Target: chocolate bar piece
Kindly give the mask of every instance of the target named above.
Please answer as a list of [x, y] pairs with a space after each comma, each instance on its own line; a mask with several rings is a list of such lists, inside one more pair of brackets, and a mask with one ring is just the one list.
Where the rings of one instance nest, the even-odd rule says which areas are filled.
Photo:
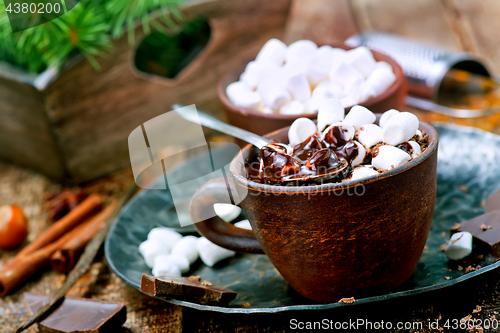
[[[38, 323], [38, 332], [43, 333], [84, 332], [100, 333], [98, 332], [115, 332], [126, 322], [126, 308], [123, 304], [97, 301], [98, 300], [71, 298], [66, 297], [60, 305], [49, 315], [45, 319]], [[30, 309], [34, 313], [50, 297], [40, 295], [25, 293], [24, 295]]]
[[498, 210], [500, 210], [500, 189], [499, 189], [489, 196], [485, 201], [485, 208], [487, 213], [490, 212]]
[[213, 303], [227, 303], [235, 298], [237, 293], [227, 289], [213, 285], [205, 280], [201, 282], [199, 277], [193, 278], [195, 277], [170, 277], [166, 276], [158, 277], [154, 277], [143, 273], [141, 281], [141, 291], [153, 296], [173, 298], [194, 301], [202, 304]]
[[461, 223], [460, 226], [453, 227], [450, 231], [452, 234], [458, 232], [466, 231], [472, 234], [474, 238], [487, 248], [489, 253], [496, 258], [500, 258], [500, 209], [495, 211], [478, 216], [472, 219]]

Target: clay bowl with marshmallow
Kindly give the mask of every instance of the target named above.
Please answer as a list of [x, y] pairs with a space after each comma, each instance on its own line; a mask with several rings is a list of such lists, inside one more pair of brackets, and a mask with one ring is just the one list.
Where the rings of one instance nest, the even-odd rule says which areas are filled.
[[[222, 76], [217, 85], [217, 96], [224, 109], [230, 124], [260, 135], [264, 135], [271, 132], [291, 125], [297, 118], [304, 117], [312, 119], [316, 119], [318, 113], [306, 113], [294, 115], [288, 115], [272, 113], [263, 113], [249, 108], [239, 107], [233, 104], [228, 97], [226, 92], [228, 85], [239, 80], [240, 76], [244, 71], [248, 62], [245, 62]], [[366, 107], [376, 113], [382, 113], [390, 109], [395, 109], [400, 110], [404, 109], [407, 92], [407, 81], [399, 64], [389, 56], [370, 49], [376, 62], [383, 61], [391, 65], [393, 71], [396, 77], [395, 82], [386, 90], [378, 96], [369, 98], [363, 102], [355, 103]], [[344, 44], [330, 44], [334, 48], [340, 48], [346, 50], [354, 49]], [[237, 140], [239, 145], [243, 147], [247, 143]], [[346, 108], [347, 113], [351, 107]]]
[[[437, 183], [437, 158], [438, 136], [436, 130], [428, 124], [420, 122], [419, 129], [428, 135], [428, 146], [415, 158], [404, 164], [375, 176], [343, 183], [331, 183], [301, 186], [282, 186], [255, 182], [247, 179], [246, 169], [241, 161], [254, 161], [260, 150], [247, 144], [229, 166], [230, 184], [235, 202], [243, 209], [251, 224], [252, 231], [237, 228], [215, 216], [207, 219], [206, 213], [214, 203], [227, 202], [227, 185], [224, 179], [216, 179], [204, 184], [196, 193], [191, 202], [191, 217], [199, 222], [194, 225], [201, 234], [222, 247], [241, 252], [265, 253], [286, 281], [298, 292], [308, 298], [322, 302], [338, 302], [341, 298], [360, 297], [390, 291], [409, 279], [416, 267], [425, 245], [430, 230], [435, 203]], [[269, 133], [266, 137], [277, 142], [288, 143], [288, 127]]]

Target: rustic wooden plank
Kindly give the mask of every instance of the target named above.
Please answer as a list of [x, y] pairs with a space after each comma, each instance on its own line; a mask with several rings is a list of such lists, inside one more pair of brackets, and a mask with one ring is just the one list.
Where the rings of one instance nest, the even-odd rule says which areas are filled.
[[494, 74], [500, 74], [500, 50], [497, 33], [500, 28], [500, 2], [493, 0], [474, 1], [462, 0], [443, 0], [450, 12], [450, 16], [454, 18], [456, 29], [464, 42], [466, 50], [476, 53], [484, 59]]
[[351, 0], [352, 9], [360, 30], [375, 30], [397, 34], [421, 42], [445, 48], [452, 49], [461, 50], [462, 48], [459, 37], [454, 34], [451, 28], [448, 16], [442, 2], [433, 0], [421, 0], [417, 1], [407, 0]]
[[[102, 69], [97, 72], [85, 61], [79, 63], [70, 70], [62, 74], [48, 89], [47, 101], [50, 119], [71, 177], [77, 181], [88, 180], [130, 165], [127, 144], [127, 138], [131, 131], [145, 121], [170, 110], [170, 105], [177, 102], [182, 102], [215, 111], [216, 115], [222, 117], [221, 108], [216, 97], [216, 82], [228, 70], [254, 57], [265, 42], [272, 37], [281, 38], [290, 0], [267, 1], [261, 0], [257, 1], [249, 0], [239, 1], [223, 0], [221, 1], [205, 1], [188, 6], [184, 10], [186, 20], [198, 16], [206, 17], [211, 27], [212, 35], [206, 49], [182, 72], [173, 80], [158, 77], [154, 78], [133, 68], [132, 60], [135, 53], [135, 47], [128, 45], [127, 35], [117, 41], [112, 52], [99, 60]], [[141, 26], [136, 29], [137, 45], [144, 36]]]
[[43, 94], [27, 83], [16, 82], [6, 78], [0, 77], [0, 98], [2, 102], [0, 106], [0, 158], [8, 160], [21, 165], [34, 168], [56, 179], [63, 179], [65, 175], [63, 163], [59, 155], [58, 148], [45, 112], [45, 103]]
[[338, 0], [334, 1], [328, 0], [311, 0], [307, 1], [301, 0], [294, 0], [291, 5], [290, 12], [285, 29], [284, 42], [288, 44], [294, 41], [302, 39], [309, 39], [319, 44], [340, 43], [352, 35], [358, 32], [351, 10], [349, 0]]

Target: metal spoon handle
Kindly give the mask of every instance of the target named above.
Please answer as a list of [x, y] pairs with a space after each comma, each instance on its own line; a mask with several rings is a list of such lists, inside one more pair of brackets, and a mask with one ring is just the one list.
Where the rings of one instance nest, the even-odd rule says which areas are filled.
[[174, 110], [183, 118], [194, 123], [198, 123], [204, 126], [223, 133], [237, 138], [252, 144], [260, 149], [271, 142], [271, 141], [255, 134], [223, 122], [209, 115], [204, 111], [197, 109], [197, 114], [188, 109], [178, 110], [188, 105], [178, 103], [171, 106], [173, 110]]

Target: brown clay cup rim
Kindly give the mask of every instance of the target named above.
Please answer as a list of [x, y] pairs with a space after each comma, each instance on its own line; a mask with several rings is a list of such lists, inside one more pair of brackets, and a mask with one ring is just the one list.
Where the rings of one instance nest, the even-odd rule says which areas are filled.
[[[384, 179], [410, 170], [428, 158], [438, 148], [438, 135], [436, 130], [430, 125], [424, 122], [420, 122], [419, 129], [427, 133], [429, 137], [429, 143], [427, 148], [416, 158], [396, 168], [384, 172], [380, 174], [354, 181], [334, 183], [329, 183], [317, 185], [297, 186], [281, 186], [256, 183], [248, 179], [237, 172], [236, 163], [239, 158], [234, 158], [230, 165], [230, 173], [239, 184], [249, 189], [254, 189], [260, 192], [269, 193], [285, 193], [289, 194], [291, 193], [304, 194], [331, 191], [340, 188], [351, 188], [363, 184], [373, 183]], [[244, 159], [253, 147], [250, 143], [240, 151], [239, 155], [241, 154]], [[270, 133], [264, 136], [269, 138], [288, 130], [289, 126]]]
[[[229, 71], [219, 79], [217, 86], [217, 94], [220, 101], [226, 109], [236, 113], [249, 114], [263, 118], [276, 119], [288, 119], [292, 120], [301, 117], [313, 117], [317, 115], [317, 113], [312, 113], [296, 115], [266, 114], [250, 109], [235, 106], [228, 98], [226, 94], [227, 85], [225, 83], [237, 73], [241, 73], [248, 62], [248, 61], [239, 65], [235, 68]], [[396, 76], [396, 81], [385, 92], [378, 96], [369, 99], [359, 104], [368, 107], [377, 103], [396, 93], [399, 87], [404, 84], [405, 77], [402, 69], [396, 61], [390, 57], [377, 51], [370, 49], [377, 61], [384, 61], [390, 64]], [[347, 50], [353, 49], [354, 48], [343, 44], [327, 44], [335, 48], [341, 48]]]

